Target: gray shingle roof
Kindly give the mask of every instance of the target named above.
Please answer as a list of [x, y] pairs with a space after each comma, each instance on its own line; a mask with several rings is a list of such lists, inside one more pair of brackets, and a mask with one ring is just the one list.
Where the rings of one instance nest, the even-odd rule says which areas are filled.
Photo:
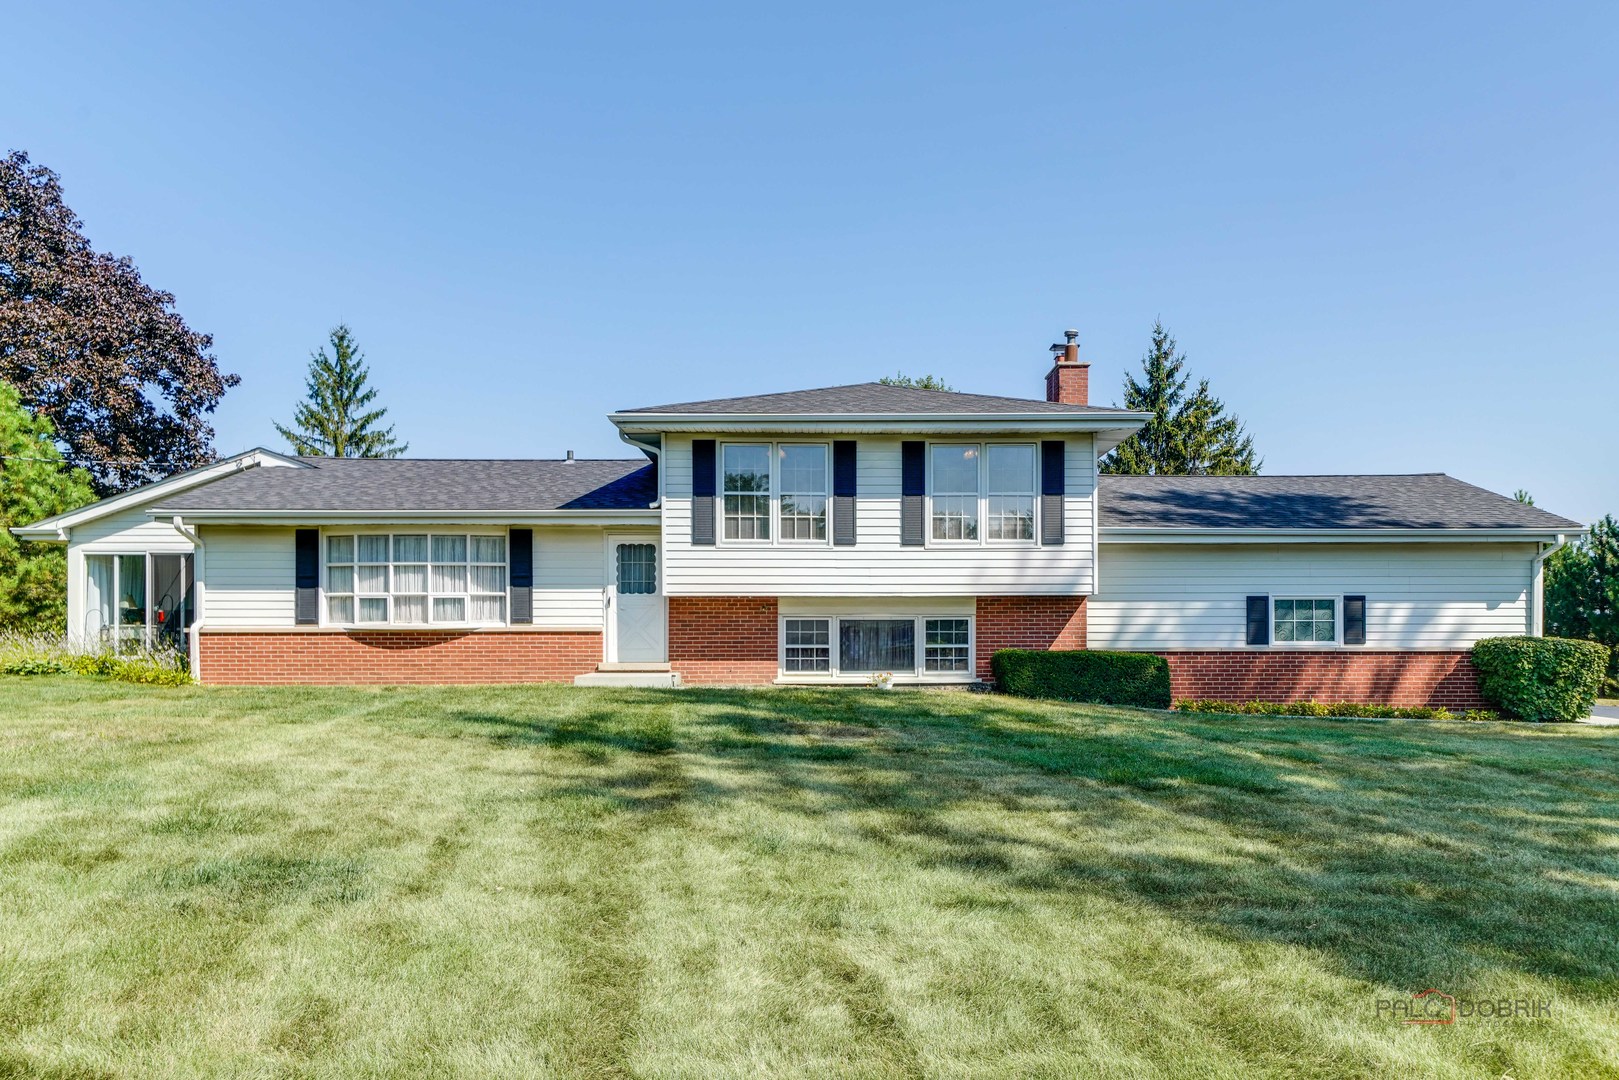
[[1553, 531], [1582, 528], [1578, 523], [1447, 476], [1435, 473], [1403, 475], [1285, 476], [1220, 477], [1216, 476], [1148, 476], [1102, 475], [1100, 479], [1102, 528], [1200, 529], [1526, 529]]
[[601, 460], [364, 459], [305, 458], [313, 468], [258, 467], [179, 493], [160, 504], [173, 510], [459, 511], [627, 510], [648, 508], [657, 497], [656, 468], [645, 459]]
[[1080, 406], [1036, 400], [892, 386], [874, 382], [824, 388], [689, 402], [621, 410], [625, 414], [717, 414], [784, 415], [846, 414], [859, 415], [1042, 413], [1106, 416], [1121, 410], [1092, 406]]

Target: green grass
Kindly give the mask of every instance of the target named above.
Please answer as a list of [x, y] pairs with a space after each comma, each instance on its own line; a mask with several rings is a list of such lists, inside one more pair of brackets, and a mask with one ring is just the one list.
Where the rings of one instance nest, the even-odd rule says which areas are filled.
[[[148, 689], [70, 678], [0, 679], [0, 1077], [357, 1076], [1534, 1076], [1619, 1074], [1619, 731], [1583, 726], [1207, 717], [1034, 703], [980, 695], [818, 691], [593, 692], [561, 688], [356, 690]], [[1552, 1018], [1404, 1027], [1376, 1007], [1431, 986], [1470, 997], [1551, 999]]]

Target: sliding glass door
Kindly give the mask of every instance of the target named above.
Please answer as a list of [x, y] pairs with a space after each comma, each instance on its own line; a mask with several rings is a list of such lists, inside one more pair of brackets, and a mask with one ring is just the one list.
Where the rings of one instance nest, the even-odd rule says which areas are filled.
[[184, 651], [188, 646], [188, 630], [194, 620], [194, 574], [192, 554], [168, 554], [86, 555], [87, 601], [81, 634], [85, 640], [103, 643], [121, 653], [162, 646]]

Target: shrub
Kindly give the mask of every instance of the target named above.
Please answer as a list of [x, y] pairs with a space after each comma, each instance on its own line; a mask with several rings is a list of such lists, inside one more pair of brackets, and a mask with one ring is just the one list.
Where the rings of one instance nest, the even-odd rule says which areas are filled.
[[114, 679], [138, 684], [173, 686], [190, 684], [187, 657], [170, 649], [155, 649], [120, 655], [98, 643], [88, 647], [77, 645], [62, 638], [33, 635], [12, 634], [0, 638], [0, 674], [27, 676], [66, 674]]
[[1529, 721], [1571, 721], [1589, 716], [1609, 664], [1610, 654], [1606, 646], [1593, 642], [1556, 638], [1501, 637], [1481, 640], [1474, 645], [1471, 658], [1479, 674], [1479, 688], [1485, 699], [1510, 714]]
[[1017, 696], [1166, 709], [1171, 705], [1170, 675], [1167, 659], [1152, 654], [1096, 651], [1054, 651], [1007, 649], [994, 652], [990, 665], [999, 690]]
[[1495, 713], [1472, 709], [1458, 715], [1442, 707], [1404, 707], [1346, 702], [1326, 703], [1311, 701], [1284, 703], [1264, 701], [1230, 702], [1211, 699], [1189, 699], [1177, 702], [1174, 707], [1180, 711], [1237, 715], [1387, 719], [1413, 719], [1490, 721], [1500, 719]]

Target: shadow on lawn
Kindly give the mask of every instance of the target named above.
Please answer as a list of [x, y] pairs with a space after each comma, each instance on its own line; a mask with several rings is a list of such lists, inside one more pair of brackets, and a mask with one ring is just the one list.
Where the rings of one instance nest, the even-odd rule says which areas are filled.
[[[1023, 705], [992, 697], [789, 691], [614, 694], [612, 708], [451, 715], [490, 740], [563, 748], [615, 771], [564, 787], [562, 793], [608, 799], [622, 812], [700, 814], [704, 805], [745, 798], [818, 820], [849, 811], [848, 834], [922, 866], [946, 866], [995, 886], [1037, 894], [1101, 895], [1158, 910], [1230, 937], [1305, 946], [1335, 955], [1346, 975], [1388, 985], [1469, 990], [1485, 968], [1565, 980], [1571, 990], [1610, 991], [1619, 977], [1617, 827], [1608, 809], [1619, 799], [1619, 744], [1481, 727], [1322, 721], [1204, 720], [1147, 714], [1133, 727], [1128, 714]], [[724, 782], [673, 779], [673, 755], [689, 759]], [[992, 826], [986, 805], [1032, 816], [1018, 833]]]

